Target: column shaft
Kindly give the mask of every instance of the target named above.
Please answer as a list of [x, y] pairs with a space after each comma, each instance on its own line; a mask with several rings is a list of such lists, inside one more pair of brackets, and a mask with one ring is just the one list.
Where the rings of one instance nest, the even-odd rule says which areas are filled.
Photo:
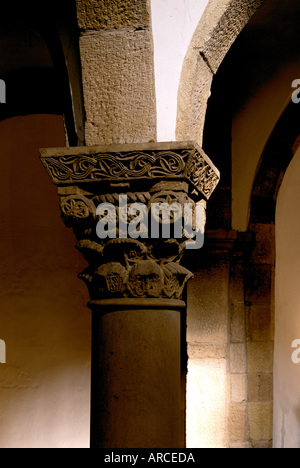
[[120, 309], [93, 305], [92, 364], [91, 411], [91, 448], [179, 448], [181, 443], [180, 404], [181, 397], [180, 364], [180, 325], [181, 319], [180, 310], [171, 310], [147, 307]]

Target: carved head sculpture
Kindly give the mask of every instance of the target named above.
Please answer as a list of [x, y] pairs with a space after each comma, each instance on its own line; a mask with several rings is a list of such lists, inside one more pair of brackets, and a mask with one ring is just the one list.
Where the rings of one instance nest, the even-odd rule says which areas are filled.
[[128, 276], [126, 269], [119, 263], [114, 263], [102, 264], [95, 272], [88, 269], [82, 274], [80, 276], [86, 283], [89, 289], [90, 295], [92, 300], [100, 299], [100, 298], [113, 296], [118, 297], [122, 296], [126, 288], [127, 274]]
[[145, 260], [147, 261], [142, 261], [132, 266], [129, 276], [128, 287], [131, 294], [135, 297], [160, 297], [162, 294], [164, 286], [164, 274], [161, 268], [155, 262], [150, 260]]

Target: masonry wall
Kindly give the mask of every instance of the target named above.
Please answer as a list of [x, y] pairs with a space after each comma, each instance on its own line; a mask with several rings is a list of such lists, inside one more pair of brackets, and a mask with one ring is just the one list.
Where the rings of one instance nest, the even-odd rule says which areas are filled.
[[187, 442], [189, 447], [254, 448], [272, 448], [273, 408], [273, 328], [272, 275], [265, 275], [266, 270], [273, 270], [274, 260], [274, 226], [255, 226], [255, 232], [241, 233], [221, 231], [208, 233], [205, 248], [194, 261], [196, 268], [195, 278], [190, 282], [188, 291], [187, 334], [189, 362], [187, 380]]

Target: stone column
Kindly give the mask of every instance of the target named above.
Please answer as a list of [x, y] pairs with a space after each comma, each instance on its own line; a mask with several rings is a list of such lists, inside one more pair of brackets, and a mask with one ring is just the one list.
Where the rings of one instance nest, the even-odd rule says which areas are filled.
[[[70, 148], [41, 150], [41, 159], [52, 180], [58, 187], [62, 217], [66, 225], [73, 228], [78, 241], [77, 247], [90, 265], [80, 276], [88, 286], [91, 300], [89, 306], [92, 310], [91, 446], [97, 448], [180, 448], [181, 440], [181, 372], [180, 368], [181, 314], [185, 312], [185, 304], [182, 300], [184, 289], [192, 274], [180, 264], [185, 247], [192, 247], [183, 221], [187, 221], [185, 206], [191, 207], [195, 217], [188, 219], [194, 232], [204, 231], [204, 217], [199, 221], [195, 216], [205, 212], [203, 208], [219, 181], [219, 172], [199, 147], [193, 143], [171, 143], [165, 144], [126, 145], [86, 148]], [[162, 208], [170, 207], [169, 216], [152, 208], [158, 204]], [[168, 222], [169, 234], [163, 231]], [[157, 231], [151, 230], [155, 223]]]
[[181, 443], [181, 422], [180, 403], [181, 399], [180, 340], [180, 314], [185, 305], [182, 301], [156, 300], [121, 300], [117, 299], [92, 303], [93, 313], [92, 376], [91, 447], [120, 448], [179, 448]]

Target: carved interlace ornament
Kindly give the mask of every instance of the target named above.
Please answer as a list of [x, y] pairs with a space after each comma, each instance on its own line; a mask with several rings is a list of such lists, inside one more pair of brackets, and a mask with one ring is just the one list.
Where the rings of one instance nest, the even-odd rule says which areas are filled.
[[191, 184], [196, 191], [203, 195], [208, 200], [221, 179], [219, 172], [200, 147], [194, 143], [167, 144], [127, 145], [87, 148], [83, 154], [82, 148], [71, 148], [64, 151], [45, 150], [41, 152], [43, 163], [53, 182], [57, 185], [72, 185], [103, 181], [118, 182], [132, 180], [155, 180], [162, 179], [185, 180]]
[[[123, 232], [117, 229], [115, 238], [100, 239], [96, 233], [96, 226], [99, 219], [97, 208], [100, 203], [111, 203], [116, 209], [116, 221], [118, 227], [120, 220], [129, 224], [132, 219], [129, 215], [123, 220], [124, 213], [119, 210], [120, 195], [126, 195], [128, 202], [127, 211], [133, 203], [142, 203], [147, 207], [149, 214], [154, 203], [166, 203], [171, 206], [175, 203], [180, 207], [187, 203], [193, 205], [200, 200], [208, 200], [219, 181], [220, 176], [218, 171], [199, 147], [192, 143], [172, 143], [168, 144], [126, 145], [114, 147], [52, 149], [41, 151], [41, 159], [52, 180], [58, 187], [62, 218], [67, 227], [72, 227], [78, 240], [77, 247], [87, 260], [89, 267], [79, 276], [86, 282], [92, 301], [108, 298], [158, 298], [181, 299], [186, 284], [193, 274], [179, 264], [185, 251], [185, 237], [165, 239], [140, 238], [136, 239], [126, 237]], [[183, 214], [174, 212], [170, 221], [174, 223]], [[158, 214], [158, 221], [163, 223]]]

